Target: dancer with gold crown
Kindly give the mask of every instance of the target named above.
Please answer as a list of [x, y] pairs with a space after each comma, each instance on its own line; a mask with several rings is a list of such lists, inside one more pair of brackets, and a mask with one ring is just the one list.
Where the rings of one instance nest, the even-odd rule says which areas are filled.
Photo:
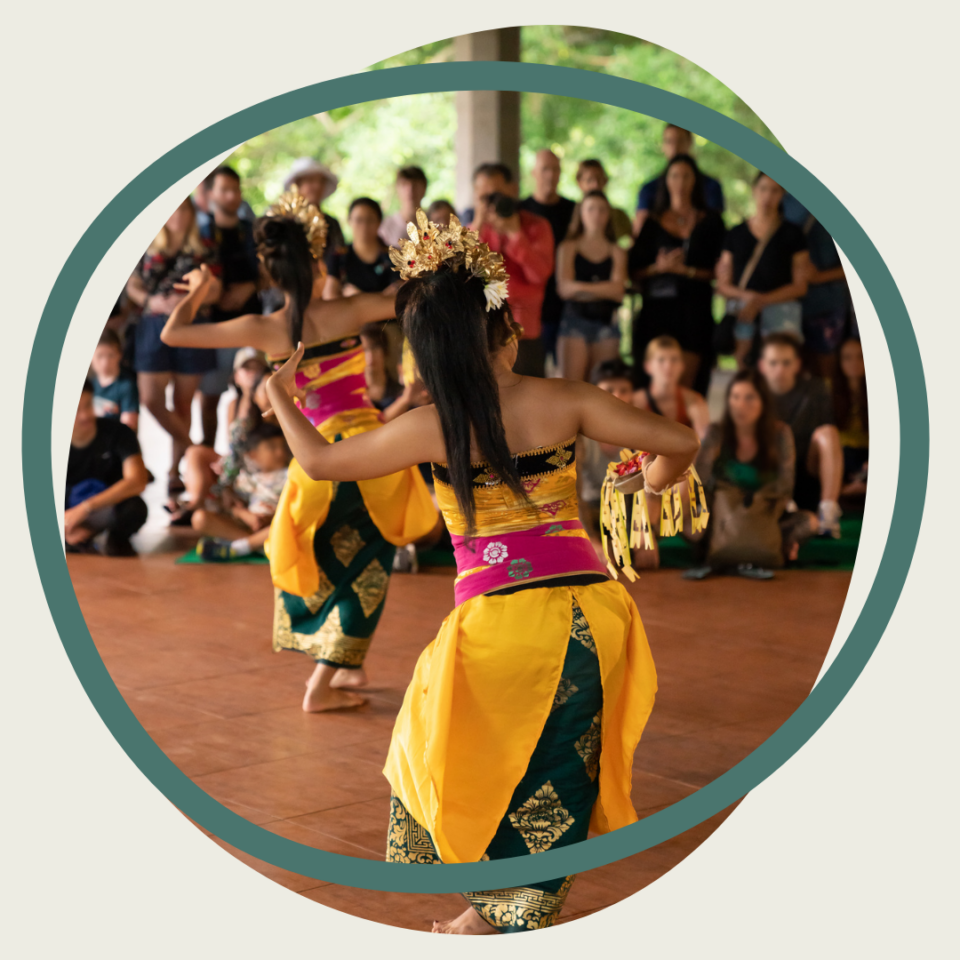
[[[537, 853], [585, 840], [589, 829], [605, 833], [637, 821], [630, 793], [633, 754], [653, 705], [656, 686], [654, 665], [636, 606], [623, 585], [611, 578], [579, 522], [575, 489], [575, 439], [580, 433], [600, 442], [648, 452], [640, 471], [648, 491], [664, 492], [687, 472], [700, 444], [692, 429], [627, 405], [585, 382], [521, 377], [513, 372], [518, 332], [508, 305], [509, 282], [501, 259], [454, 219], [442, 229], [419, 212], [409, 238], [393, 256], [405, 280], [396, 304], [420, 374], [434, 401], [377, 430], [333, 445], [308, 427], [293, 402], [303, 346], [267, 384], [268, 397], [298, 461], [309, 476], [347, 483], [431, 460], [438, 500], [454, 543], [458, 572], [454, 582], [455, 608], [420, 657], [395, 725], [385, 771], [393, 792], [387, 860], [406, 863], [471, 862]], [[519, 888], [469, 893], [467, 909], [454, 920], [434, 924], [434, 932], [465, 934], [526, 931], [554, 924], [573, 880], [572, 876]]]
[[[302, 651], [317, 661], [303, 701], [304, 711], [317, 712], [358, 706], [364, 699], [348, 689], [365, 685], [364, 659], [383, 608], [396, 548], [426, 536], [436, 526], [437, 514], [424, 480], [415, 466], [371, 473], [358, 481], [312, 480], [294, 460], [272, 524], [267, 549], [275, 591], [273, 649]], [[297, 409], [303, 425], [330, 443], [376, 430], [383, 425], [366, 389], [364, 354], [358, 331], [367, 323], [395, 316], [395, 294], [362, 294], [346, 299], [323, 301], [325, 221], [321, 212], [294, 191], [285, 195], [256, 223], [254, 233], [259, 256], [272, 281], [285, 293], [285, 306], [270, 315], [248, 315], [213, 325], [192, 325], [212, 278], [204, 267], [183, 278], [188, 295], [175, 309], [161, 335], [169, 345], [211, 348], [253, 346], [263, 351], [273, 363], [282, 363], [302, 340], [310, 346], [297, 352]]]

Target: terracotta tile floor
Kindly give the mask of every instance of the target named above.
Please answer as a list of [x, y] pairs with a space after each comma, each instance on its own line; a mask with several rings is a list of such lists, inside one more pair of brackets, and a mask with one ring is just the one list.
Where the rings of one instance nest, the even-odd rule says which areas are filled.
[[[384, 857], [389, 788], [381, 772], [395, 715], [417, 657], [452, 605], [452, 570], [395, 576], [367, 664], [372, 683], [367, 706], [352, 714], [307, 716], [298, 707], [311, 665], [295, 653], [273, 654], [270, 648], [272, 590], [266, 566], [174, 566], [173, 559], [188, 546], [151, 527], [139, 539], [147, 550], [137, 561], [70, 556], [70, 568], [84, 615], [107, 667], [134, 713], [166, 754], [204, 790], [242, 816], [284, 837], [332, 852], [371, 859]], [[829, 572], [786, 572], [767, 584], [725, 578], [687, 584], [675, 570], [647, 574], [631, 589], [644, 618], [661, 680], [657, 703], [636, 757], [633, 798], [641, 816], [649, 815], [695, 791], [730, 768], [775, 731], [807, 695], [826, 653], [848, 588], [849, 574]], [[219, 845], [259, 872], [305, 897], [352, 914], [411, 929], [428, 930], [433, 919], [451, 916], [463, 909], [457, 896], [375, 893], [324, 883], [267, 865], [213, 838]], [[566, 921], [609, 906], [649, 884], [676, 865], [719, 826], [730, 810], [658, 847], [578, 877], [561, 918]]]

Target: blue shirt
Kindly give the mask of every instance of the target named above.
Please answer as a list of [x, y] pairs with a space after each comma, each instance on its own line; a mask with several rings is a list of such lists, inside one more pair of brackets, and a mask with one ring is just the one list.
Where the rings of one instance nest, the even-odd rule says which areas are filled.
[[[704, 196], [707, 208], [722, 213], [725, 208], [722, 186], [717, 180], [701, 172], [704, 190]], [[655, 201], [659, 185], [663, 177], [663, 174], [646, 182], [640, 189], [637, 202], [637, 210], [643, 210], [647, 211], [651, 209]]]
[[[788, 194], [783, 199], [782, 210], [784, 219], [797, 225], [806, 232], [811, 262], [820, 271], [833, 269], [842, 265], [836, 246], [826, 230], [795, 197]], [[811, 284], [802, 302], [804, 317], [811, 318], [847, 310], [849, 294], [846, 281], [841, 279], [822, 284]]]

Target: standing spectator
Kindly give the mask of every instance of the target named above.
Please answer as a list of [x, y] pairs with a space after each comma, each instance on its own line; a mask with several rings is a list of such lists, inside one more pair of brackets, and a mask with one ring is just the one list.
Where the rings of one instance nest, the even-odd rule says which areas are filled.
[[380, 239], [388, 246], [397, 246], [400, 239], [407, 239], [407, 224], [415, 221], [416, 210], [420, 207], [427, 190], [428, 182], [424, 171], [418, 166], [411, 165], [400, 168], [397, 174], [395, 186], [400, 205], [399, 211], [382, 220], [379, 230]]
[[[245, 314], [261, 312], [257, 291], [259, 269], [252, 224], [238, 216], [242, 200], [240, 176], [229, 166], [220, 166], [209, 175], [210, 191], [210, 216], [201, 230], [202, 238], [216, 250], [221, 272], [222, 289], [218, 302], [211, 307], [211, 322], [222, 322]], [[236, 351], [232, 348], [220, 348], [215, 351], [216, 368], [204, 374], [200, 383], [203, 445], [214, 448], [218, 426], [218, 409], [220, 398], [228, 387], [233, 374], [233, 362]]]
[[442, 227], [448, 227], [451, 216], [456, 214], [453, 206], [449, 201], [441, 199], [431, 203], [427, 211], [427, 215], [429, 220]]
[[[134, 366], [136, 370], [141, 401], [172, 439], [172, 461], [169, 472], [168, 493], [175, 494], [184, 489], [179, 473], [179, 464], [190, 442], [191, 405], [202, 375], [215, 367], [216, 355], [206, 349], [169, 347], [160, 340], [160, 333], [174, 308], [184, 296], [179, 287], [184, 276], [202, 264], [209, 264], [219, 273], [212, 244], [204, 242], [198, 229], [194, 207], [189, 198], [181, 203], [151, 244], [127, 285], [128, 296], [142, 311], [135, 333]], [[206, 306], [217, 302], [220, 296], [221, 282], [214, 276], [204, 301]], [[173, 382], [173, 410], [167, 408], [166, 389]], [[201, 323], [210, 320], [206, 308]]]
[[338, 220], [322, 210], [322, 203], [335, 192], [339, 181], [336, 175], [325, 165], [309, 157], [302, 157], [294, 162], [284, 182], [284, 190], [289, 191], [294, 185], [308, 202], [314, 204], [323, 212], [327, 225], [326, 252], [325, 260], [329, 269], [329, 262], [336, 251], [345, 245], [344, 235]]
[[[605, 192], [609, 180], [602, 162], [598, 159], [589, 159], [579, 162], [576, 178], [583, 198], [589, 193], [597, 190]], [[617, 242], [620, 243], [623, 239], [632, 240], [633, 233], [632, 222], [627, 212], [619, 208], [611, 207], [611, 218]]]
[[391, 263], [387, 247], [378, 232], [382, 222], [382, 210], [376, 201], [366, 197], [354, 199], [349, 208], [348, 221], [352, 236], [352, 242], [339, 249], [330, 260], [329, 272], [325, 282], [324, 299], [335, 299], [342, 296], [352, 296], [362, 292], [375, 293], [386, 291], [395, 292], [399, 287], [399, 278]]
[[869, 428], [866, 384], [862, 348], [859, 340], [849, 339], [842, 344], [839, 353], [839, 373], [833, 379], [833, 395], [836, 418], [843, 454], [844, 474], [841, 497], [859, 499], [866, 495], [869, 448]]
[[670, 336], [680, 343], [684, 356], [683, 385], [706, 394], [714, 358], [712, 301], [715, 270], [722, 249], [725, 229], [720, 214], [709, 209], [705, 199], [703, 177], [694, 161], [688, 155], [676, 155], [669, 163], [659, 186], [655, 201], [630, 252], [629, 264], [630, 274], [643, 292], [642, 308], [634, 321], [632, 344], [637, 371], [647, 344], [656, 337]]
[[633, 402], [639, 409], [646, 409], [693, 428], [702, 441], [710, 424], [709, 410], [704, 396], [681, 385], [681, 380], [684, 368], [684, 356], [679, 343], [673, 337], [661, 336], [651, 341], [647, 346], [644, 358], [644, 369], [649, 378], [649, 384], [635, 394]]
[[773, 333], [789, 333], [802, 343], [802, 308], [799, 302], [807, 293], [810, 260], [806, 237], [798, 226], [783, 219], [780, 210], [785, 191], [771, 178], [760, 171], [754, 180], [753, 191], [756, 213], [728, 232], [717, 270], [717, 292], [728, 298], [728, 312], [737, 316], [734, 331], [736, 359], [741, 368], [745, 365], [757, 339]]
[[838, 502], [843, 476], [843, 456], [839, 433], [835, 423], [832, 399], [823, 380], [803, 373], [799, 341], [788, 334], [776, 333], [765, 337], [758, 366], [774, 398], [776, 416], [790, 427], [795, 441], [797, 465], [795, 491], [796, 502], [803, 509], [817, 509], [819, 534], [839, 538], [841, 509]]
[[[542, 149], [537, 152], [532, 173], [534, 188], [532, 195], [521, 201], [520, 208], [544, 218], [550, 223], [556, 250], [567, 235], [576, 204], [571, 200], [559, 195], [558, 188], [561, 172], [560, 159], [549, 149]], [[557, 340], [563, 304], [557, 290], [556, 275], [552, 273], [546, 285], [541, 313], [541, 333], [545, 355], [557, 359]], [[591, 369], [586, 366], [580, 379]]]
[[514, 318], [523, 328], [515, 369], [518, 374], [543, 377], [544, 373], [544, 350], [541, 338], [541, 312], [546, 285], [554, 270], [554, 242], [552, 228], [547, 220], [527, 210], [520, 210], [516, 200], [517, 185], [510, 167], [500, 163], [486, 163], [477, 168], [474, 175], [474, 221], [471, 228], [478, 231], [481, 241], [503, 256], [505, 269], [509, 276], [509, 302]]
[[836, 370], [837, 352], [850, 322], [851, 302], [843, 268], [838, 251], [829, 233], [797, 199], [788, 194], [784, 197], [782, 207], [784, 219], [800, 227], [807, 237], [811, 266], [808, 277], [808, 291], [802, 302], [802, 322], [805, 364], [814, 374], [831, 380]]
[[711, 509], [706, 566], [686, 571], [683, 579], [702, 580], [712, 572], [726, 570], [751, 579], [772, 579], [771, 568], [778, 568], [797, 556], [800, 542], [813, 534], [818, 524], [811, 513], [791, 509], [796, 461], [792, 433], [775, 415], [775, 406], [762, 376], [753, 369], [737, 372], [728, 387], [722, 423], [710, 426], [695, 464], [704, 483]]
[[596, 191], [587, 195], [580, 206], [580, 214], [570, 236], [559, 245], [557, 256], [557, 291], [563, 303], [557, 348], [560, 377], [582, 381], [598, 363], [616, 358], [619, 353], [620, 333], [616, 320], [616, 313], [623, 299], [627, 272], [627, 253], [616, 244], [607, 198], [602, 192]]
[[[215, 178], [222, 168], [217, 166], [198, 186], [194, 191], [192, 197], [193, 203], [197, 213], [197, 221], [201, 230], [206, 229], [213, 216], [213, 211], [211, 207], [211, 193], [213, 189]], [[251, 224], [255, 221], [255, 215], [249, 204], [242, 197], [236, 213], [239, 218]]]
[[146, 488], [148, 477], [136, 436], [130, 428], [116, 420], [97, 418], [94, 408], [94, 389], [89, 380], [84, 383], [73, 430], [67, 469], [64, 522], [66, 551], [70, 553], [93, 552], [93, 538], [102, 531], [108, 531], [104, 552], [109, 556], [137, 556], [129, 538], [146, 522], [147, 507], [139, 495]]
[[[668, 164], [676, 155], [693, 156], [694, 136], [687, 130], [672, 124], [667, 124], [662, 134], [661, 149]], [[654, 204], [664, 173], [643, 184], [639, 192], [633, 230], [634, 236], [639, 236], [642, 227]], [[702, 173], [704, 197], [706, 208], [722, 214], [725, 208], [722, 185], [715, 179]]]
[[102, 333], [91, 364], [93, 375], [92, 382], [94, 397], [94, 408], [97, 417], [118, 420], [136, 433], [138, 428], [139, 408], [139, 396], [135, 378], [123, 372], [121, 364], [123, 351], [120, 338], [114, 330], [108, 327]]

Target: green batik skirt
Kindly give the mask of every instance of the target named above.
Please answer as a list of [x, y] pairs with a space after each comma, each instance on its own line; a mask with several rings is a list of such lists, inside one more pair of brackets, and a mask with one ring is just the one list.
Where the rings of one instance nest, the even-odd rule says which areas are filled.
[[[574, 603], [573, 624], [562, 673], [551, 712], [522, 779], [513, 794], [508, 808], [482, 860], [511, 858], [566, 846], [587, 839], [591, 811], [598, 796], [598, 783], [602, 692], [598, 659], [589, 626], [579, 607]], [[468, 901], [486, 921], [503, 933], [523, 932], [555, 924], [574, 878], [570, 876], [522, 887], [464, 894]], [[396, 795], [392, 799], [386, 860], [405, 863], [440, 863], [429, 832], [414, 820]]]
[[336, 484], [327, 519], [317, 531], [314, 540], [314, 552], [319, 569], [320, 585], [316, 593], [305, 598], [276, 589], [273, 640], [273, 650], [295, 650], [308, 654], [316, 661], [341, 668], [354, 669], [361, 667], [382, 612], [396, 548], [385, 540], [368, 513], [357, 484], [352, 481]]

